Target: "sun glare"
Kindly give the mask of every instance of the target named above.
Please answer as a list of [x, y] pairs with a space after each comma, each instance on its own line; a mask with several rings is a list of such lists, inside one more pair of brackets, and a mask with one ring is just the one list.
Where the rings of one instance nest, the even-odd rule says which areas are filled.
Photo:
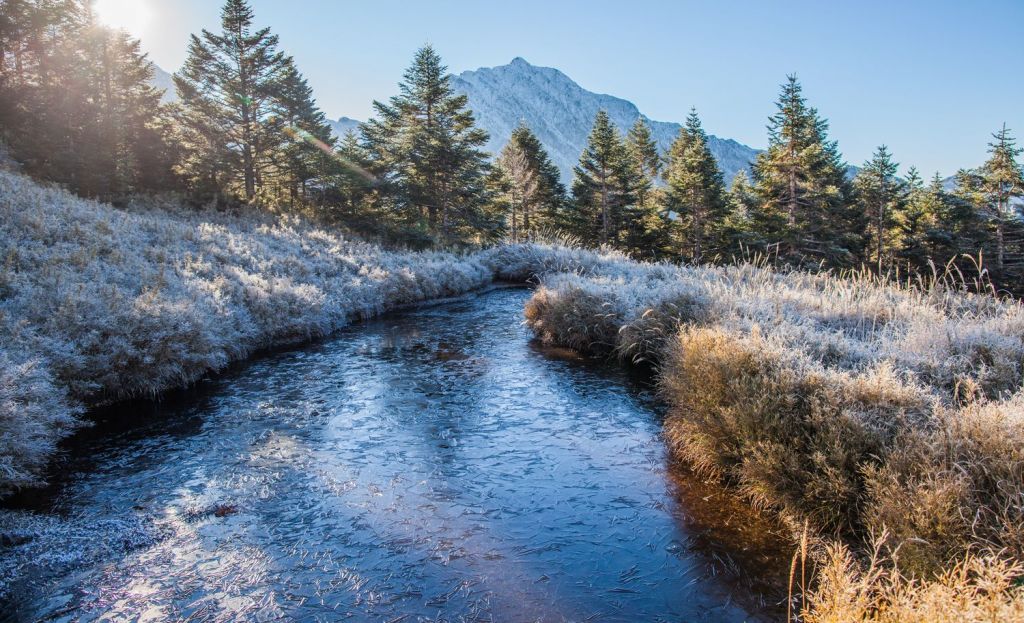
[[124, 30], [137, 37], [141, 34], [150, 23], [152, 16], [152, 11], [149, 0], [94, 0], [93, 7], [95, 14], [99, 21], [108, 26]]

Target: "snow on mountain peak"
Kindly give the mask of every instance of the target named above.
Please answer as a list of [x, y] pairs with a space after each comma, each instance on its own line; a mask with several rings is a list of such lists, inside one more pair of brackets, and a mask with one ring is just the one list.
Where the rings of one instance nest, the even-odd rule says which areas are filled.
[[[572, 179], [572, 171], [585, 147], [596, 113], [603, 108], [620, 131], [626, 132], [641, 116], [649, 123], [654, 137], [662, 151], [666, 151], [678, 135], [681, 125], [674, 123], [653, 121], [642, 115], [632, 102], [609, 95], [593, 93], [583, 88], [559, 70], [531, 65], [524, 58], [516, 57], [508, 65], [467, 71], [454, 77], [453, 86], [459, 92], [465, 94], [480, 126], [492, 135], [486, 149], [497, 154], [520, 123], [525, 123], [541, 140], [567, 183]], [[728, 183], [740, 169], [747, 169], [758, 151], [734, 141], [710, 136], [709, 142]]]

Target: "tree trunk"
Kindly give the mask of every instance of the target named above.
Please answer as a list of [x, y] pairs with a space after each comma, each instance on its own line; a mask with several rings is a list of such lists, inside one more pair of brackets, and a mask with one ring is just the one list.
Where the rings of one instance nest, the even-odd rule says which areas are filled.
[[610, 221], [609, 208], [608, 204], [609, 200], [609, 194], [606, 182], [602, 179], [601, 194], [602, 222], [602, 243], [607, 244], [609, 240]]
[[1005, 250], [1004, 227], [1004, 222], [1001, 216], [997, 219], [996, 229], [997, 251], [997, 268], [1001, 275], [1004, 265]]
[[879, 205], [877, 213], [876, 224], [876, 237], [877, 271], [880, 276], [883, 269], [884, 237], [884, 233], [883, 229], [884, 223], [884, 205]]

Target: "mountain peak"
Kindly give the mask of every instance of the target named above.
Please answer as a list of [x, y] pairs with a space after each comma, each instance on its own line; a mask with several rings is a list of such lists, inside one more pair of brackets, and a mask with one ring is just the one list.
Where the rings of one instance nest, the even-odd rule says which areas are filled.
[[[564, 183], [572, 180], [573, 169], [586, 145], [594, 117], [599, 110], [604, 110], [623, 134], [641, 117], [648, 122], [660, 150], [666, 152], [681, 130], [680, 124], [652, 121], [645, 117], [632, 102], [612, 96], [590, 92], [557, 69], [535, 66], [518, 56], [507, 65], [464, 72], [454, 77], [452, 85], [456, 91], [467, 96], [479, 126], [488, 131], [491, 138], [485, 149], [495, 154], [499, 153], [517, 127], [524, 122], [538, 137], [561, 172]], [[709, 136], [710, 146], [728, 182], [740, 170], [749, 168], [758, 151], [734, 141]]]

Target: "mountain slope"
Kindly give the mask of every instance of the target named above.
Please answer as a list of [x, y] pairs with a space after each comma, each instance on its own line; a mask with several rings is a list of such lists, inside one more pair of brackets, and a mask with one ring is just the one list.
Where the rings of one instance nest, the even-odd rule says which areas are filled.
[[[453, 86], [457, 91], [466, 95], [480, 125], [492, 135], [487, 150], [497, 153], [504, 145], [517, 125], [523, 120], [534, 132], [545, 146], [567, 182], [572, 179], [572, 170], [585, 146], [596, 112], [605, 109], [615, 125], [624, 132], [641, 116], [650, 124], [653, 136], [662, 150], [666, 152], [682, 126], [676, 123], [653, 121], [642, 115], [633, 103], [619, 98], [587, 91], [557, 69], [533, 66], [520, 57], [507, 65], [464, 72], [453, 79]], [[747, 168], [758, 152], [733, 140], [709, 136], [711, 146], [728, 183], [739, 170]]]
[[152, 78], [149, 83], [156, 88], [164, 91], [161, 101], [164, 103], [169, 103], [176, 102], [178, 99], [172, 75], [154, 64], [154, 73]]

